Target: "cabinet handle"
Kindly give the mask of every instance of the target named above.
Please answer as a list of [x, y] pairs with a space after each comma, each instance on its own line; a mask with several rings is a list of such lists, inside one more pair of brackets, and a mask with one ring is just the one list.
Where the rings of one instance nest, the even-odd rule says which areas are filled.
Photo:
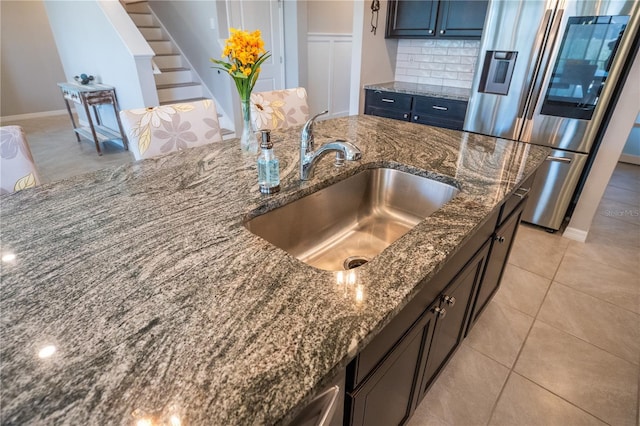
[[501, 244], [504, 243], [505, 239], [503, 236], [496, 235], [494, 238], [494, 242], [495, 241]]
[[432, 109], [443, 111], [448, 111], [448, 107], [437, 106], [435, 105], [431, 107], [433, 108]]
[[419, 118], [420, 117], [416, 115], [413, 117], [414, 121], [417, 121]]
[[382, 102], [393, 103], [395, 102], [395, 100], [386, 98], [382, 98], [382, 100], [381, 98]]
[[446, 315], [446, 309], [438, 307], [435, 307], [433, 311], [439, 319], [440, 318], [444, 318]]
[[441, 31], [440, 29], [440, 34], [445, 34], [445, 30], [443, 28]]
[[[520, 199], [524, 199], [527, 195], [530, 192], [531, 188], [520, 188], [513, 194], [516, 196], [520, 198]], [[520, 191], [522, 192], [517, 192]]]
[[449, 306], [453, 307], [455, 304], [456, 300], [454, 296], [444, 296], [443, 301], [449, 305]]
[[552, 156], [548, 156], [546, 160], [549, 161], [553, 161], [567, 163], [571, 163], [572, 159], [571, 158], [559, 157]]
[[431, 29], [429, 29], [427, 30], [428, 34], [433, 34], [434, 31]]
[[407, 119], [408, 117], [409, 119], [409, 114], [408, 113], [404, 113], [403, 116], [403, 118]]

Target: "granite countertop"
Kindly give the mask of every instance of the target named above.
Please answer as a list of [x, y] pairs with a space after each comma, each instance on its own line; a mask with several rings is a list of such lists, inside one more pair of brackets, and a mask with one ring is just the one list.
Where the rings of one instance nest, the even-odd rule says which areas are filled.
[[470, 89], [456, 87], [422, 84], [394, 81], [385, 83], [365, 85], [364, 88], [367, 89], [410, 94], [435, 97], [456, 100], [468, 101], [470, 97], [471, 93]]
[[[370, 116], [356, 116], [319, 122], [315, 125], [316, 145], [337, 137], [349, 139], [362, 149], [363, 159], [336, 169], [329, 157], [321, 160], [311, 181], [299, 182], [297, 165], [300, 127], [273, 133], [272, 139], [281, 163], [281, 193], [269, 196], [258, 193], [255, 157], [241, 154], [237, 140], [197, 148], [81, 176], [0, 197], [2, 220], [0, 239], [2, 254], [0, 313], [1, 424], [130, 424], [141, 417], [167, 423], [177, 415], [183, 424], [234, 425], [284, 423], [357, 354], [421, 288], [423, 278], [431, 276], [546, 157], [548, 149], [516, 142]], [[452, 183], [462, 190], [455, 198], [354, 273], [362, 292], [357, 297], [351, 285], [338, 283], [336, 273], [312, 268], [249, 232], [242, 224], [246, 219], [300, 197], [364, 169], [381, 166], [403, 169]]]

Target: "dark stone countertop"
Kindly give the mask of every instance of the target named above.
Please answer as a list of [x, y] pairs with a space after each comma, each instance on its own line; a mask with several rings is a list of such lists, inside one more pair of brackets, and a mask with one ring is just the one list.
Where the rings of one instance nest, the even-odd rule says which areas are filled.
[[423, 84], [413, 83], [395, 81], [385, 83], [365, 85], [364, 89], [377, 90], [391, 92], [404, 93], [414, 95], [428, 96], [455, 100], [468, 101], [470, 97], [471, 93], [470, 89], [447, 86], [443, 86]]
[[[235, 425], [282, 423], [312, 398], [330, 376], [342, 369], [421, 289], [423, 278], [432, 276], [546, 157], [546, 148], [483, 136], [369, 116], [356, 116], [319, 122], [315, 128], [317, 146], [330, 138], [346, 138], [360, 147], [364, 157], [337, 170], [329, 157], [320, 162], [311, 181], [301, 183], [297, 172], [300, 128], [273, 133], [272, 140], [281, 162], [282, 192], [268, 197], [258, 192], [255, 156], [241, 154], [237, 140], [210, 145], [81, 176], [0, 197], [2, 263], [0, 308], [1, 424], [129, 424], [145, 416], [168, 423], [175, 414], [184, 424]], [[336, 274], [308, 266], [246, 230], [242, 222], [262, 211], [287, 203], [367, 168], [383, 166], [411, 171], [457, 185], [462, 191], [450, 202], [355, 272], [363, 297], [356, 297], [353, 288], [337, 283]], [[57, 349], [51, 357], [39, 358], [39, 350], [51, 345]]]

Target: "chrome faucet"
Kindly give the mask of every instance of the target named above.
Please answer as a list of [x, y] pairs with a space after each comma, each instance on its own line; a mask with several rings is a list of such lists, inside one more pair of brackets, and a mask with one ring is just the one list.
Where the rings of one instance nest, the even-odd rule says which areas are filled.
[[362, 158], [361, 150], [350, 142], [340, 139], [324, 144], [316, 151], [314, 151], [314, 138], [313, 129], [316, 118], [327, 113], [328, 109], [311, 118], [306, 122], [302, 130], [300, 149], [300, 179], [304, 181], [312, 178], [314, 169], [317, 162], [329, 152], [336, 152], [335, 166], [343, 166], [345, 160], [352, 161], [358, 160]]

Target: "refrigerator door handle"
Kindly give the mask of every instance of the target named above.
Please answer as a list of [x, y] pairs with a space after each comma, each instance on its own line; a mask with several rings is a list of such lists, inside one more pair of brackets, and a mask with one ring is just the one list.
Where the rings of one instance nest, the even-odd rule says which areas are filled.
[[517, 118], [522, 118], [525, 112], [527, 101], [530, 97], [533, 84], [533, 80], [536, 75], [541, 63], [542, 57], [541, 51], [544, 38], [543, 36], [546, 32], [552, 15], [552, 9], [547, 9], [544, 15], [541, 27], [542, 28], [541, 35], [539, 35], [534, 47], [536, 54], [536, 58], [532, 61], [534, 65], [533, 71], [527, 79], [528, 83], [525, 92], [525, 96], [521, 100], [518, 109]]
[[[552, 51], [547, 47], [548, 53], [542, 57], [540, 71], [537, 76], [532, 92], [531, 102], [529, 106], [526, 119], [531, 121], [540, 96], [541, 87], [545, 76], [547, 73], [551, 57]], [[564, 12], [564, 9], [559, 9], [553, 23], [549, 34], [550, 38], [546, 46], [554, 47]]]
[[552, 156], [548, 156], [546, 160], [548, 161], [552, 161], [566, 163], [571, 163], [572, 161], [572, 159], [571, 158], [561, 157]]

